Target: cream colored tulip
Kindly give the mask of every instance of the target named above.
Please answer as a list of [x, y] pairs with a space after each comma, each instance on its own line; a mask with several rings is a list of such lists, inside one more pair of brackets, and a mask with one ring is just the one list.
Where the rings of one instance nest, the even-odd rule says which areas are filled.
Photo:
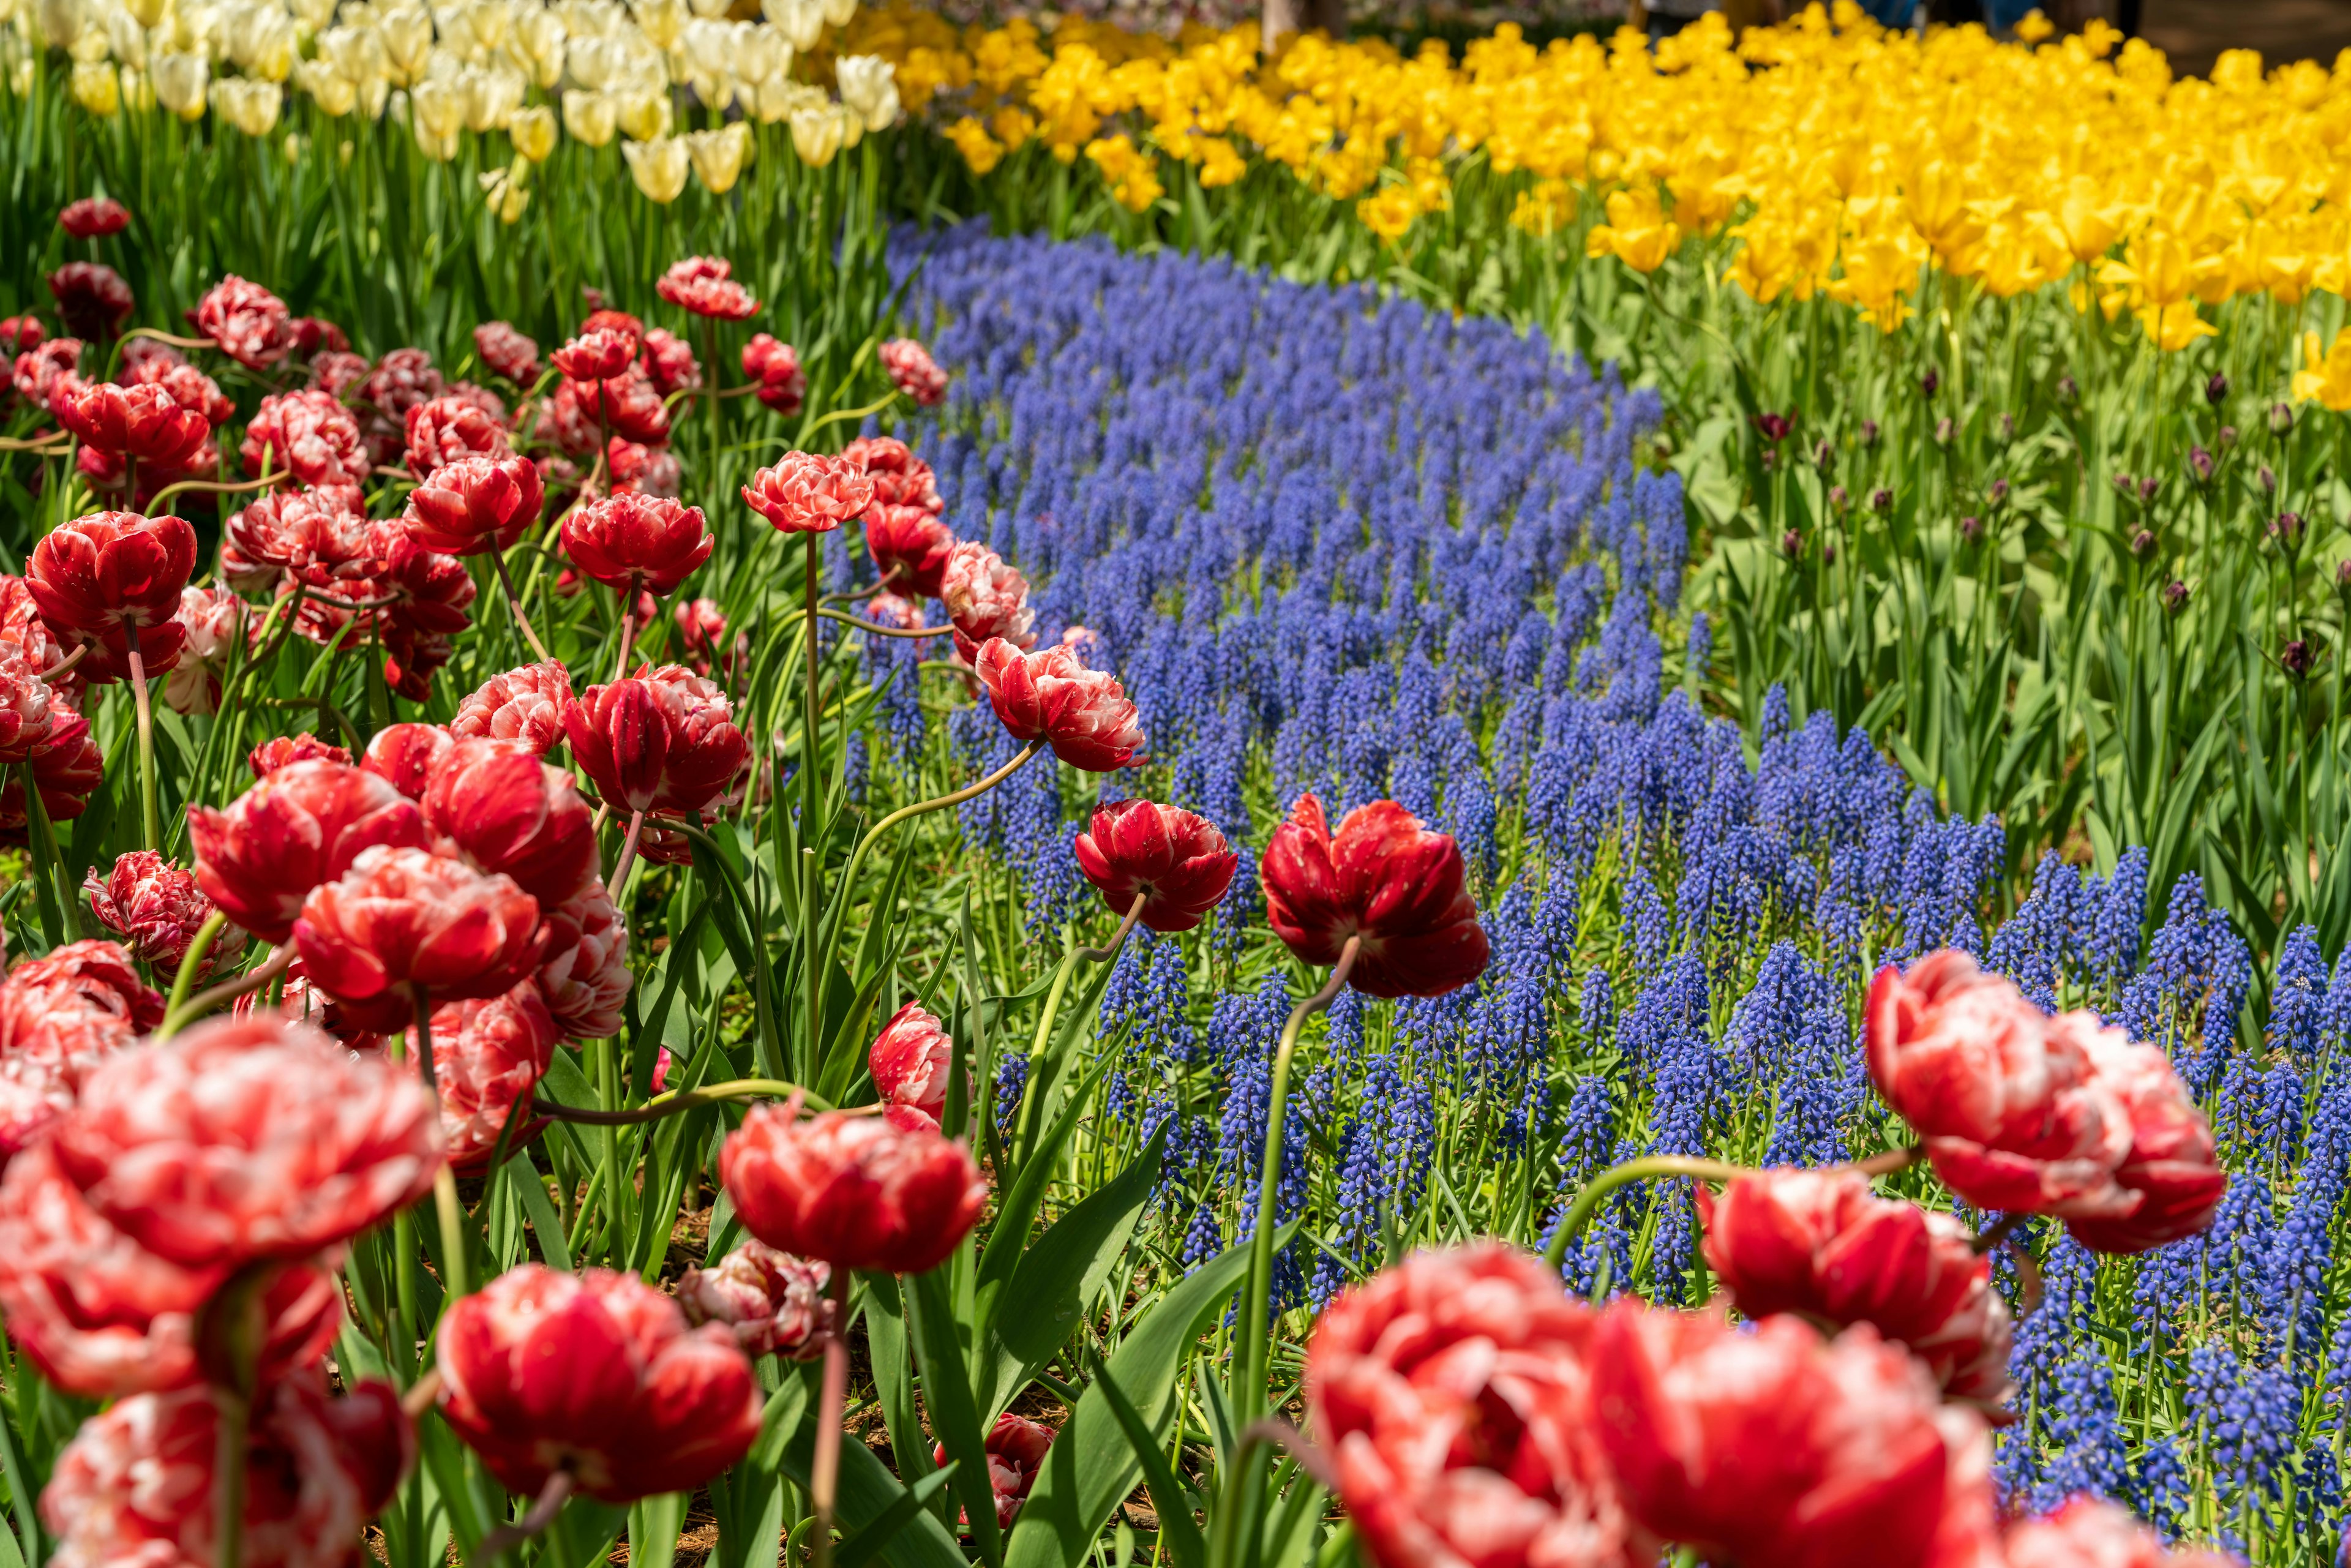
[[739, 81], [755, 88], [790, 69], [795, 51], [774, 25], [763, 22], [745, 27], [738, 35], [737, 47], [740, 54], [734, 69]]
[[465, 96], [466, 127], [477, 132], [507, 128], [527, 92], [527, 79], [509, 65], [485, 68], [468, 67], [459, 81]]
[[171, 51], [204, 55], [208, 60], [218, 57], [222, 51], [218, 42], [224, 20], [221, 7], [215, 5], [183, 3], [175, 5], [168, 22]]
[[381, 8], [371, 0], [344, 0], [337, 14], [337, 21], [343, 26], [363, 29], [373, 29], [381, 25]]
[[789, 111], [789, 131], [794, 151], [803, 162], [819, 169], [829, 164], [841, 150], [844, 128], [843, 119], [829, 101], [820, 104], [804, 104]]
[[857, 0], [820, 0], [823, 20], [828, 26], [837, 28], [846, 26], [858, 10]]
[[378, 29], [387, 62], [386, 75], [397, 85], [408, 85], [419, 78], [431, 53], [434, 40], [432, 17], [423, 7], [412, 5], [396, 7], [382, 14]]
[[168, 110], [188, 122], [201, 119], [207, 100], [208, 60], [201, 54], [170, 53], [155, 56], [151, 67], [153, 88], [160, 103]]
[[735, 29], [730, 24], [696, 17], [684, 23], [680, 40], [690, 71], [698, 76], [726, 78], [733, 72], [736, 49]]
[[837, 86], [842, 105], [860, 119], [864, 129], [878, 131], [894, 123], [899, 116], [900, 103], [892, 64], [877, 56], [851, 56], [839, 58], [835, 67]]
[[612, 94], [617, 123], [621, 131], [632, 141], [652, 141], [667, 139], [672, 129], [673, 114], [671, 100], [665, 92], [637, 92]]
[[646, 197], [661, 205], [674, 201], [684, 189], [690, 165], [690, 156], [686, 143], [675, 138], [663, 137], [655, 140], [624, 141], [621, 147], [636, 185]]
[[738, 120], [719, 129], [691, 132], [684, 138], [695, 172], [705, 187], [715, 194], [724, 194], [734, 187], [756, 149], [749, 123]]
[[483, 172], [478, 177], [490, 209], [504, 224], [511, 225], [518, 221], [527, 207], [530, 194], [525, 183], [530, 165], [519, 162], [507, 169]]
[[688, 8], [694, 17], [714, 20], [725, 19], [731, 8], [732, 0], [687, 0]]
[[94, 6], [80, 35], [67, 51], [69, 57], [78, 63], [97, 63], [108, 61], [111, 57], [110, 34], [99, 13]]
[[607, 37], [618, 29], [622, 20], [622, 13], [616, 0], [560, 0], [554, 9], [560, 17], [569, 37], [574, 40]]
[[588, 146], [600, 148], [608, 144], [616, 133], [617, 122], [615, 105], [606, 95], [580, 89], [575, 89], [563, 94], [560, 101], [565, 130], [572, 139]]
[[639, 29], [657, 49], [665, 52], [676, 43], [684, 22], [684, 11], [677, 0], [636, 0], [632, 10]]
[[822, 37], [824, 16], [820, 0], [763, 0], [763, 12], [794, 50], [804, 53], [815, 47]]
[[141, 29], [152, 30], [161, 26], [172, 9], [171, 0], [122, 0], [121, 13], [126, 15]]
[[804, 108], [822, 108], [827, 100], [821, 89], [778, 75], [762, 81], [758, 88], [755, 110], [762, 124], [774, 124], [789, 120], [796, 110]]
[[88, 21], [88, 11], [82, 0], [37, 0], [32, 14], [37, 23], [39, 35], [50, 47], [68, 49], [79, 38]]
[[381, 120], [386, 110], [392, 84], [384, 75], [375, 75], [357, 84], [359, 112], [371, 120]]
[[582, 88], [597, 92], [607, 89], [618, 75], [623, 60], [622, 51], [609, 38], [600, 36], [576, 37], [568, 47], [566, 68], [573, 81]]
[[532, 81], [543, 90], [551, 90], [560, 82], [565, 69], [568, 42], [561, 19], [554, 13], [542, 7], [517, 11], [508, 51], [526, 66]]
[[292, 16], [273, 5], [255, 5], [243, 8], [230, 18], [225, 34], [230, 57], [247, 76], [272, 82], [283, 81], [290, 72], [297, 44]]
[[554, 111], [544, 104], [516, 110], [508, 123], [507, 131], [518, 155], [531, 163], [541, 162], [550, 155], [557, 142], [557, 125]]
[[294, 68], [293, 79], [298, 89], [308, 94], [321, 111], [333, 118], [340, 118], [350, 113], [358, 102], [358, 87], [325, 59], [298, 60]]
[[288, 132], [282, 143], [283, 156], [289, 166], [298, 164], [305, 144], [303, 140], [298, 133]]
[[277, 83], [255, 78], [236, 78], [215, 80], [210, 86], [210, 100], [213, 110], [245, 134], [257, 138], [268, 134], [277, 123], [282, 99], [281, 90]]
[[373, 27], [336, 26], [320, 33], [316, 39], [319, 62], [331, 66], [335, 72], [355, 86], [373, 77], [384, 77], [391, 68], [381, 32]]
[[120, 84], [115, 68], [110, 61], [79, 61], [73, 65], [70, 76], [70, 92], [76, 102], [89, 113], [102, 118], [110, 118], [120, 111]]
[[147, 25], [141, 22], [127, 8], [117, 6], [108, 10], [105, 20], [105, 41], [112, 57], [127, 66], [143, 68], [147, 62]]
[[313, 37], [334, 22], [336, 12], [336, 0], [287, 0], [298, 30], [303, 37]]
[[493, 0], [473, 0], [465, 9], [466, 27], [485, 53], [494, 53], [503, 48], [512, 33], [512, 16], [509, 8]]
[[444, 78], [431, 78], [419, 82], [410, 92], [409, 104], [413, 133], [421, 151], [435, 161], [446, 162], [455, 156], [464, 124], [465, 92], [455, 81]]

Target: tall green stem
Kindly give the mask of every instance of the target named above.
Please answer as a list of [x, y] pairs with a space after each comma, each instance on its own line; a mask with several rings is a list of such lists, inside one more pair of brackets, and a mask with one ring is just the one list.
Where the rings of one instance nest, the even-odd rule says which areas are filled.
[[[819, 534], [804, 534], [804, 616], [805, 675], [803, 732], [800, 760], [803, 788], [799, 841], [804, 849], [814, 847], [819, 831], [820, 728], [817, 635], [819, 585]], [[802, 1056], [802, 1075], [813, 1077], [820, 1066], [822, 1000], [828, 954], [820, 957], [815, 938], [821, 926], [819, 906], [821, 899], [821, 854], [803, 855], [805, 875], [802, 912], [807, 1030]]]
[[122, 625], [126, 635], [130, 682], [134, 698], [142, 810], [143, 847], [152, 851], [161, 851], [160, 812], [153, 745], [151, 699], [136, 623], [126, 621]]

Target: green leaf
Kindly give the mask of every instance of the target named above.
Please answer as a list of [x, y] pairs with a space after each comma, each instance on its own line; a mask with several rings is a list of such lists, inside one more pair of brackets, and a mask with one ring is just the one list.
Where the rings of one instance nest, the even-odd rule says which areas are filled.
[[878, 1397], [901, 1478], [923, 1478], [934, 1469], [931, 1447], [921, 1427], [914, 1393], [913, 1373], [898, 1277], [884, 1273], [864, 1275], [863, 1318]]
[[1114, 1062], [1106, 1057], [1061, 1112], [1008, 1186], [1003, 1190], [987, 1244], [978, 1265], [976, 1323], [983, 1332], [992, 1328], [998, 1312], [996, 1303], [1013, 1277], [1029, 1246], [1029, 1232], [1058, 1163], [1058, 1153], [1072, 1134], [1090, 1101], [1092, 1087]]
[[1098, 1356], [1090, 1356], [1093, 1368], [1092, 1387], [1100, 1391], [1140, 1462], [1145, 1484], [1159, 1521], [1161, 1540], [1176, 1568], [1205, 1568], [1207, 1551], [1206, 1542], [1194, 1516], [1194, 1501], [1160, 1449], [1159, 1441]]
[[[852, 1531], [862, 1531], [881, 1518], [906, 1490], [863, 1443], [847, 1438], [841, 1443], [835, 1519]], [[967, 1558], [941, 1521], [918, 1507], [912, 1520], [896, 1530], [881, 1550], [882, 1560], [896, 1568], [969, 1568]], [[815, 1438], [814, 1419], [802, 1419], [780, 1456], [780, 1469], [803, 1489], [810, 1485]]]
[[960, 1463], [956, 1490], [962, 1499], [972, 1536], [985, 1562], [995, 1563], [1001, 1560], [1001, 1541], [996, 1518], [982, 1426], [973, 1396], [946, 1270], [937, 1269], [906, 1279], [904, 1298], [931, 1425], [948, 1454]]
[[946, 1466], [922, 1478], [866, 1526], [842, 1543], [834, 1555], [835, 1568], [858, 1568], [880, 1552], [950, 1480], [959, 1469], [959, 1462], [951, 1460]]

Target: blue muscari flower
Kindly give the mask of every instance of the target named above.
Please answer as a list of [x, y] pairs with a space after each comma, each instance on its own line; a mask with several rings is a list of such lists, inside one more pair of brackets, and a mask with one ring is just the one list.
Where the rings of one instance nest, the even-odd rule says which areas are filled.
[[1030, 1063], [1027, 1052], [1007, 1051], [998, 1061], [995, 1080], [996, 1097], [995, 1113], [999, 1131], [1008, 1134], [1026, 1088]]
[[1623, 922], [1629, 934], [1635, 960], [1644, 971], [1654, 971], [1666, 961], [1671, 938], [1670, 916], [1646, 868], [1635, 868], [1625, 878], [1623, 895]]
[[2137, 1038], [2161, 1045], [2172, 1055], [2191, 1093], [2200, 1098], [2211, 1091], [2235, 1046], [2236, 1020], [2252, 981], [2250, 952], [2221, 914], [2205, 900], [2200, 876], [2188, 872], [2175, 883], [2165, 923], [2153, 937], [2144, 968], [2123, 989], [2116, 1020]]
[[2113, 1375], [2103, 1349], [2094, 1346], [2065, 1360], [2058, 1369], [2037, 1412], [2048, 1448], [2030, 1495], [2032, 1511], [2048, 1512], [2076, 1493], [2119, 1499], [2128, 1491], [2126, 1454], [2113, 1385]]
[[1687, 640], [1685, 653], [1685, 670], [1691, 679], [1702, 679], [1706, 674], [1712, 655], [1713, 639], [1710, 622], [1706, 613], [1701, 612], [1693, 615]]
[[2266, 1041], [2273, 1050], [2285, 1051], [2299, 1064], [2307, 1065], [2315, 1051], [2324, 1029], [2329, 977], [2318, 946], [2316, 927], [2306, 924], [2294, 927], [2279, 951], [2272, 988]]

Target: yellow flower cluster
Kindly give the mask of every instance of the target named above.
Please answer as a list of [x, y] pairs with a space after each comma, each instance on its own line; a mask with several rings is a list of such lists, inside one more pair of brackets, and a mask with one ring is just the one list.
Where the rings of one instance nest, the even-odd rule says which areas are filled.
[[841, 47], [892, 60], [907, 107], [932, 115], [978, 174], [1032, 140], [1067, 164], [1084, 152], [1131, 209], [1158, 198], [1155, 153], [1196, 167], [1203, 185], [1231, 183], [1253, 166], [1279, 165], [1391, 243], [1451, 203], [1459, 172], [1473, 162], [1514, 181], [1510, 223], [1646, 273], [1687, 254], [1760, 303], [1827, 295], [1891, 332], [1910, 315], [1933, 274], [2000, 298], [2058, 287], [2080, 308], [2130, 314], [2168, 351], [2214, 330], [2203, 311], [2233, 297], [2262, 294], [2285, 305], [2351, 286], [2351, 58], [2331, 70], [2307, 61], [2265, 74], [2252, 52], [2224, 55], [2210, 79], [2175, 79], [2159, 52], [2099, 25], [2061, 38], [2036, 12], [2009, 44], [1972, 28], [1890, 33], [1844, 0], [1734, 39], [1718, 13], [1652, 49], [1639, 34], [1573, 37], [1537, 49], [1508, 24], [1454, 57], [1434, 40], [1408, 57], [1386, 44], [1297, 37], [1267, 59], [1251, 27], [1159, 38], [1074, 19], [961, 29], [902, 4], [858, 14]]

